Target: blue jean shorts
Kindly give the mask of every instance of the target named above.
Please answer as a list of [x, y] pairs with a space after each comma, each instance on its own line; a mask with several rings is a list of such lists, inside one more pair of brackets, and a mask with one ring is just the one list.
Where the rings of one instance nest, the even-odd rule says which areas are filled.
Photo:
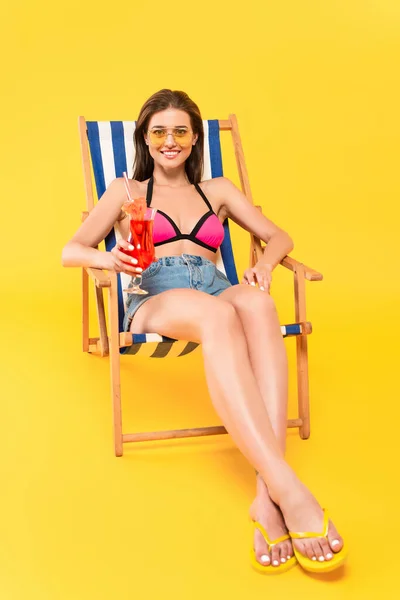
[[213, 262], [200, 256], [185, 254], [162, 257], [148, 267], [142, 274], [142, 288], [147, 291], [149, 295], [128, 294], [126, 309], [123, 325], [124, 331], [129, 331], [132, 319], [140, 306], [154, 296], [170, 289], [195, 289], [211, 295], [217, 296], [232, 285], [226, 276], [219, 270]]

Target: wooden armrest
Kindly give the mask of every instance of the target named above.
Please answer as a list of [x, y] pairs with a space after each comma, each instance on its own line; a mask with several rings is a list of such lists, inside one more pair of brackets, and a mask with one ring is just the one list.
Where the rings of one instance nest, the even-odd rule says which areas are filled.
[[[304, 272], [306, 279], [312, 281], [320, 281], [323, 279], [323, 275], [315, 270], [310, 268], [303, 264]], [[281, 262], [280, 264], [292, 271], [295, 271], [296, 267], [302, 264], [302, 263], [287, 255]]]
[[[323, 275], [320, 273], [304, 265], [303, 266], [306, 279], [312, 281], [319, 281], [323, 279]], [[297, 266], [303, 265], [302, 263], [287, 255], [280, 263], [282, 265], [292, 271], [295, 271]], [[255, 246], [257, 261], [261, 259], [263, 255], [263, 248], [260, 239], [253, 235]]]
[[107, 287], [111, 287], [111, 280], [109, 276], [103, 270], [89, 267], [85, 267], [85, 269], [90, 276], [94, 279], [97, 287], [102, 288]]
[[[323, 279], [323, 275], [315, 270], [310, 268], [303, 264], [306, 279], [312, 281], [319, 281]], [[287, 255], [280, 263], [282, 265], [292, 271], [295, 271], [296, 267], [302, 265], [302, 263]], [[259, 261], [263, 254], [263, 248], [260, 239], [255, 236], [253, 236], [255, 244], [255, 247], [257, 258]], [[262, 212], [262, 207], [258, 205], [255, 207]]]

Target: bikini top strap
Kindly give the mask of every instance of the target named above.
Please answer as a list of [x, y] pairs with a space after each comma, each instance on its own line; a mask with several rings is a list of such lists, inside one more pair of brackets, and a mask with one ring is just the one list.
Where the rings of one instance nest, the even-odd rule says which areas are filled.
[[196, 182], [195, 185], [194, 183], [196, 189], [203, 199], [207, 205], [210, 211], [214, 212], [211, 205], [209, 201], [200, 187]]
[[148, 183], [146, 195], [146, 201], [147, 207], [150, 207], [153, 193], [154, 178], [153, 175], [152, 175]]
[[[148, 183], [146, 195], [146, 203], [148, 207], [150, 207], [153, 193], [154, 179], [152, 175]], [[195, 187], [197, 191], [201, 196], [211, 212], [214, 212], [211, 205], [209, 201], [200, 187], [197, 183], [194, 183]]]

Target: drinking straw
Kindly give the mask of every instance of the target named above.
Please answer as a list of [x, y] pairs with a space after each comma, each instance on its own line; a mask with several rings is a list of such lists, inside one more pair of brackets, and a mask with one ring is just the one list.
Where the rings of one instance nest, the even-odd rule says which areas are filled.
[[132, 202], [134, 201], [132, 197], [131, 197], [129, 185], [129, 182], [126, 171], [125, 173], [124, 171], [123, 174], [124, 182], [127, 194], [130, 201]]

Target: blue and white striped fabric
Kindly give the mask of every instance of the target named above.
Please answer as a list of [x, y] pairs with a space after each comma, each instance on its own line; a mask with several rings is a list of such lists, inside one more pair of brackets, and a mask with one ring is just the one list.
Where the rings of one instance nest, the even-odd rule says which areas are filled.
[[[133, 173], [134, 151], [134, 144], [133, 139], [136, 123], [132, 121], [88, 121], [87, 127], [90, 151], [98, 198], [100, 198], [113, 180], [117, 177], [121, 177], [125, 170], [131, 179]], [[140, 350], [140, 355], [144, 354], [155, 357], [173, 356], [182, 356], [194, 350], [198, 345], [191, 342], [170, 340], [154, 333], [143, 335], [134, 335], [132, 347], [121, 348], [121, 353], [137, 354]], [[203, 180], [219, 177], [223, 175], [221, 151], [218, 120], [203, 121], [204, 131], [204, 167]], [[232, 249], [228, 220], [224, 224], [225, 235], [223, 243], [217, 252], [217, 267], [226, 274], [233, 285], [238, 283], [238, 279]], [[122, 328], [127, 296], [121, 289], [127, 287], [131, 276], [122, 273], [118, 276], [119, 328], [123, 332]], [[116, 225], [105, 239], [106, 249], [111, 250], [121, 235]]]
[[[122, 349], [120, 353], [129, 354], [136, 354], [140, 353], [140, 356], [146, 356], [156, 358], [163, 358], [167, 356], [183, 356], [191, 352], [197, 348], [198, 344], [193, 342], [178, 341], [155, 334], [132, 334], [133, 342], [132, 346]], [[282, 337], [302, 335], [302, 324], [281, 325]]]

